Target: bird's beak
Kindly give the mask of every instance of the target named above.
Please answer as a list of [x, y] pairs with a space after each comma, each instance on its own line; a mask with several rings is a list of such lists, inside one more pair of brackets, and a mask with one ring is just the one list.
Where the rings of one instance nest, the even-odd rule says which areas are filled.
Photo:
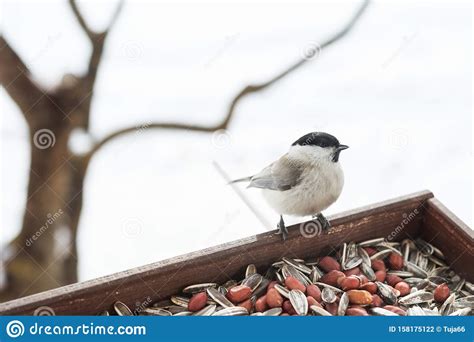
[[340, 144], [337, 148], [336, 150], [338, 151], [338, 152], [349, 148], [349, 146]]

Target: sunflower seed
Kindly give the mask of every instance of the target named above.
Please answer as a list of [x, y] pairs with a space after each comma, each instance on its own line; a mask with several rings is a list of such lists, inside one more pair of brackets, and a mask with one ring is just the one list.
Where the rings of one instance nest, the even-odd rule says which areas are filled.
[[297, 269], [291, 265], [285, 264], [282, 268], [281, 270], [282, 274], [285, 279], [290, 276], [294, 277], [295, 278], [301, 282], [302, 284], [306, 286], [311, 284], [310, 280], [301, 272]]
[[468, 307], [472, 309], [474, 309], [474, 295], [469, 295], [471, 296], [468, 296], [456, 299], [453, 304], [454, 304], [455, 307], [459, 308]]
[[285, 287], [279, 284], [275, 284], [274, 288], [284, 297], [287, 298], [289, 298], [289, 290]]
[[216, 305], [207, 305], [207, 306], [200, 310], [192, 314], [194, 316], [209, 316], [213, 315], [216, 311]]
[[253, 274], [257, 273], [257, 270], [255, 265], [253, 264], [249, 264], [246, 269], [245, 276], [247, 278]]
[[344, 270], [349, 270], [354, 268], [358, 266], [362, 263], [363, 259], [360, 257], [356, 256], [346, 261], [346, 262], [343, 266]]
[[162, 307], [155, 307], [155, 309], [163, 309], [168, 311], [172, 314], [181, 313], [179, 312], [187, 311], [187, 308], [176, 305], [168, 305], [170, 306]]
[[212, 316], [238, 316], [247, 315], [249, 314], [246, 308], [235, 306], [233, 307], [228, 307], [221, 310], [213, 313]]
[[212, 287], [217, 287], [217, 284], [215, 283], [204, 283], [200, 284], [197, 284], [188, 286], [183, 289], [182, 292], [188, 294], [192, 294], [202, 292], [207, 290], [207, 288]]
[[298, 290], [291, 290], [289, 293], [289, 299], [293, 307], [298, 315], [302, 316], [307, 314], [308, 310], [308, 303], [307, 299], [305, 295], [302, 291]]
[[416, 246], [420, 252], [424, 255], [432, 255], [434, 251], [431, 245], [427, 242], [419, 238], [414, 241]]
[[360, 268], [363, 274], [371, 281], [377, 280], [376, 279], [376, 277], [375, 273], [371, 267], [370, 264], [362, 263]]
[[386, 309], [384, 309], [379, 307], [375, 307], [370, 309], [370, 312], [377, 316], [399, 316], [399, 315], [393, 312]]
[[407, 316], [426, 316], [426, 312], [420, 307], [416, 305], [409, 307], [407, 311]]
[[405, 305], [411, 305], [430, 302], [434, 299], [433, 293], [422, 290], [420, 290], [413, 293], [411, 293], [403, 297], [399, 298], [399, 303]]
[[311, 305], [310, 308], [316, 315], [323, 316], [331, 316], [333, 315], [324, 309], [320, 307], [315, 305]]
[[120, 316], [133, 316], [133, 314], [132, 312], [127, 305], [120, 301], [116, 301], [113, 306], [116, 313]]
[[331, 289], [327, 287], [324, 287], [321, 293], [321, 298], [324, 302], [329, 303], [334, 303], [337, 299], [337, 297], [334, 291]]
[[331, 290], [336, 293], [340, 293], [345, 292], [340, 289], [333, 286], [329, 285], [325, 283], [317, 282], [314, 283], [314, 284], [319, 286], [320, 287], [327, 288]]
[[412, 277], [415, 275], [411, 272], [403, 271], [399, 271], [391, 270], [387, 272], [387, 274], [399, 276], [399, 277], [404, 278]]
[[459, 309], [449, 314], [449, 316], [464, 316], [468, 315], [471, 311], [472, 309], [470, 307], [466, 307], [466, 308]]
[[311, 272], [311, 268], [308, 267], [302, 263], [295, 261], [294, 259], [283, 257], [282, 260], [287, 264], [306, 274], [310, 274]]
[[453, 293], [445, 300], [439, 309], [440, 314], [443, 315], [448, 315], [453, 312], [453, 303], [454, 303], [456, 298], [456, 294], [454, 293]]
[[365, 249], [358, 247], [358, 256], [362, 258], [362, 262], [368, 265], [371, 265], [371, 262], [370, 257]]
[[181, 296], [172, 296], [170, 300], [175, 304], [179, 306], [187, 308], [188, 307], [189, 299], [189, 298]]
[[374, 254], [369, 258], [372, 260], [383, 259], [387, 256], [392, 252], [390, 249], [384, 249]]
[[254, 273], [242, 281], [242, 285], [244, 285], [250, 287], [252, 290], [253, 291], [259, 286], [262, 281], [263, 277], [259, 274], [258, 273]]
[[315, 282], [319, 281], [322, 276], [323, 276], [323, 272], [316, 266], [312, 266], [312, 268], [311, 272], [309, 276], [310, 281], [314, 284]]
[[344, 316], [349, 304], [349, 298], [347, 294], [347, 292], [344, 292], [341, 297], [339, 302], [337, 314], [339, 316]]
[[341, 250], [341, 258], [340, 262], [343, 266], [346, 262], [347, 258], [347, 243], [343, 243]]
[[361, 247], [363, 247], [376, 246], [376, 245], [381, 243], [385, 241], [385, 238], [377, 238], [375, 239], [367, 240], [359, 243], [358, 245]]
[[267, 310], [262, 313], [263, 316], [278, 316], [282, 313], [282, 309], [280, 308], [274, 308]]
[[226, 308], [228, 307], [232, 307], [234, 306], [224, 295], [214, 288], [208, 288], [207, 290], [207, 294], [217, 303], [222, 306]]
[[406, 262], [405, 264], [407, 271], [411, 272], [415, 275], [422, 278], [427, 278], [428, 276], [427, 272], [415, 264], [411, 262]]
[[160, 316], [170, 316], [173, 314], [169, 311], [164, 309], [158, 308], [144, 308], [140, 313], [141, 315]]
[[395, 295], [392, 287], [386, 284], [376, 281], [375, 284], [377, 285], [379, 294], [384, 300], [387, 304], [392, 304], [396, 303], [397, 299], [396, 295]]

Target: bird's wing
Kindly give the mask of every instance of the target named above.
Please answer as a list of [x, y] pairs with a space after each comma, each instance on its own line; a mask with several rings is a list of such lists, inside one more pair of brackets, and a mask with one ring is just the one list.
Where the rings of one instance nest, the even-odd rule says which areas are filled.
[[253, 176], [248, 187], [253, 187], [281, 191], [289, 190], [290, 189], [299, 183], [301, 175], [305, 166], [302, 163], [291, 159], [290, 160], [286, 154], [278, 160], [266, 167], [259, 173]]

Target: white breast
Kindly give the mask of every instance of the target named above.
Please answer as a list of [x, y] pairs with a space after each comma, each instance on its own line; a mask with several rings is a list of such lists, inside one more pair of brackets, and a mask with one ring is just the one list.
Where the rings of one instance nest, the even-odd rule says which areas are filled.
[[303, 216], [314, 215], [320, 213], [336, 201], [341, 193], [344, 183], [344, 177], [342, 169], [339, 162], [335, 163], [328, 158], [316, 158], [310, 163], [302, 175], [300, 184], [286, 191], [279, 191], [264, 189], [262, 194], [272, 208], [273, 207], [279, 214], [299, 216]]

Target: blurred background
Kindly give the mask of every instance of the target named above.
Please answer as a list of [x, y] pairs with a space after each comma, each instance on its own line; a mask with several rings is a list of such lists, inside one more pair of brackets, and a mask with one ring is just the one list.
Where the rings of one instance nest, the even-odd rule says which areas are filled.
[[[1, 235], [2, 266], [0, 300], [10, 299], [79, 280], [82, 281], [273, 229], [279, 217], [263, 201], [258, 190], [240, 188], [253, 208], [263, 219], [259, 219], [226, 181], [225, 177], [236, 178], [255, 173], [285, 152], [293, 141], [312, 130], [329, 132], [351, 147], [340, 156], [347, 183], [340, 198], [325, 214], [331, 214], [427, 188], [472, 228], [472, 139], [471, 93], [472, 63], [471, 2], [448, 1], [372, 2], [345, 37], [312, 55], [307, 53], [346, 26], [362, 2], [219, 2], [190, 4], [178, 1], [129, 1], [117, 12], [118, 2], [79, 1], [76, 6], [64, 0], [50, 1], [3, 0], [1, 8], [2, 23], [0, 59], [1, 161]], [[228, 112], [232, 101], [246, 86], [267, 82], [301, 59], [308, 62], [265, 89], [244, 95], [238, 102], [227, 127], [218, 127]], [[205, 132], [176, 129], [155, 129], [153, 124], [170, 122], [208, 127]], [[124, 128], [126, 132], [101, 145], [100, 140]], [[303, 218], [290, 218], [288, 224], [299, 222]]]

